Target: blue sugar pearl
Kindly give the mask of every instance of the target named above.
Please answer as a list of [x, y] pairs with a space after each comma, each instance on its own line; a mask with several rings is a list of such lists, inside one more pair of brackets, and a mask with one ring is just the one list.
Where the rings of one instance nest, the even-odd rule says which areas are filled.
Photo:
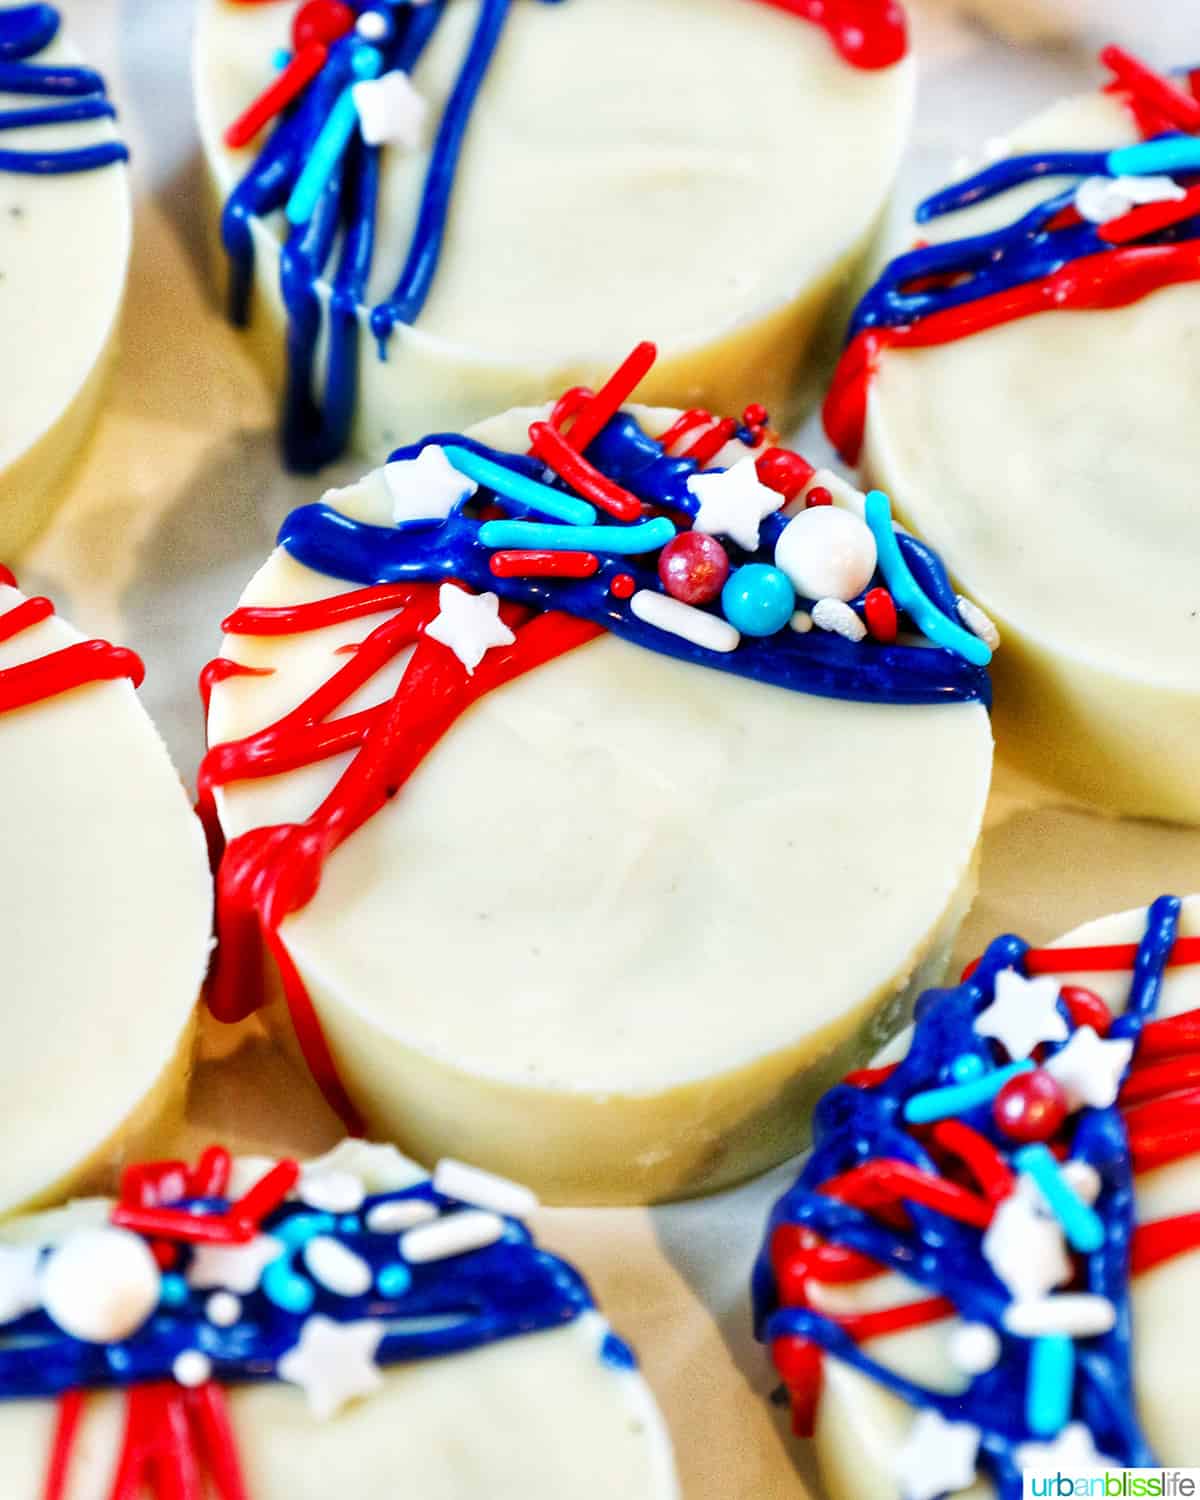
[[951, 1066], [951, 1074], [954, 1080], [959, 1083], [966, 1083], [981, 1077], [985, 1070], [985, 1065], [983, 1061], [978, 1055], [971, 1053], [961, 1055], [955, 1059]]
[[791, 582], [781, 570], [765, 564], [753, 563], [737, 569], [726, 582], [721, 595], [722, 608], [727, 620], [745, 636], [764, 637], [775, 634], [787, 625], [795, 609], [795, 593]]
[[412, 1279], [411, 1273], [406, 1265], [399, 1263], [393, 1263], [383, 1267], [377, 1275], [376, 1284], [381, 1295], [390, 1298], [402, 1297], [411, 1287]]
[[187, 1284], [183, 1277], [175, 1274], [162, 1275], [160, 1287], [160, 1296], [162, 1304], [167, 1307], [180, 1307], [187, 1303], [189, 1292]]

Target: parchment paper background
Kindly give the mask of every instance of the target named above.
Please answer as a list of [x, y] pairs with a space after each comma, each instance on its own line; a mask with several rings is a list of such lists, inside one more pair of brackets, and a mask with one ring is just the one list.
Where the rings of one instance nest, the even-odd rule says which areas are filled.
[[[196, 674], [218, 643], [217, 623], [263, 558], [286, 511], [316, 496], [316, 485], [281, 475], [275, 454], [272, 398], [215, 304], [208, 275], [201, 178], [189, 88], [190, 0], [58, 0], [79, 43], [108, 76], [133, 153], [137, 200], [136, 241], [120, 363], [105, 416], [54, 526], [20, 564], [23, 584], [48, 591], [79, 627], [134, 645], [148, 663], [145, 697], [189, 782], [202, 750]], [[581, 1263], [616, 1326], [634, 1341], [673, 1430], [686, 1500], [801, 1500], [814, 1491], [807, 1457], [764, 1398], [773, 1383], [747, 1325], [747, 1276], [767, 1209], [793, 1173], [785, 1168], [721, 1198], [657, 1210], [543, 1211], [543, 1238]], [[1056, 96], [1092, 85], [1098, 46], [1117, 38], [1159, 65], [1200, 60], [1200, 0], [911, 0], [922, 59], [922, 89], [915, 143], [897, 195], [898, 213], [955, 170], [959, 158]], [[1111, 820], [1068, 803], [1000, 766], [988, 812], [980, 898], [961, 938], [965, 957], [1002, 929], [1042, 941], [1089, 916], [1145, 902], [1161, 891], [1200, 889], [1200, 833]], [[304, 1083], [249, 1038], [233, 1060], [215, 1060], [230, 1040], [209, 1038], [193, 1107], [192, 1133], [254, 1148], [319, 1150], [333, 1135]], [[811, 458], [829, 453], [812, 428], [800, 440]], [[329, 480], [344, 483], [357, 467], [352, 461]]]

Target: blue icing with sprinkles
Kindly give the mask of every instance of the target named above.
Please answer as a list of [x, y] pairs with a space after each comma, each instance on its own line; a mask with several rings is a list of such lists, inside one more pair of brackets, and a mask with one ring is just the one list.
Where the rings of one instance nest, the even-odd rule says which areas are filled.
[[[60, 29], [60, 13], [49, 4], [29, 4], [0, 9], [0, 93], [43, 98], [54, 102], [26, 107], [0, 109], [0, 138], [5, 131], [56, 126], [116, 117], [101, 76], [92, 69], [60, 63], [41, 64], [30, 61], [52, 44]], [[76, 148], [46, 147], [34, 150], [0, 148], [0, 172], [46, 176], [90, 171], [128, 159], [128, 149], [114, 139]]]
[[[225, 204], [222, 222], [223, 241], [232, 263], [230, 310], [236, 324], [248, 321], [255, 257], [251, 221], [287, 207], [290, 221], [281, 257], [281, 288], [288, 317], [286, 381], [281, 439], [288, 466], [303, 472], [315, 471], [345, 451], [357, 402], [360, 313], [375, 260], [381, 147], [368, 145], [356, 128], [348, 86], [358, 78], [398, 71], [411, 75], [446, 12], [446, 0], [395, 8], [385, 36], [370, 42], [353, 33], [334, 43], [324, 68], [284, 115]], [[417, 322], [435, 281], [444, 244], [457, 168], [477, 100], [501, 37], [513, 0], [482, 0], [475, 29], [437, 129], [406, 258], [390, 296], [370, 310], [370, 327], [383, 360], [396, 327]], [[318, 343], [327, 324], [328, 345], [323, 372], [318, 369]], [[318, 287], [327, 278], [333, 290], [326, 315]], [[353, 8], [360, 14], [376, 7], [358, 0]], [[300, 199], [293, 196], [307, 170], [309, 174]], [[333, 118], [337, 138], [325, 135]]]
[[[396, 1233], [349, 1229], [341, 1222], [291, 1203], [269, 1215], [260, 1230], [286, 1246], [254, 1291], [240, 1293], [240, 1313], [230, 1326], [219, 1326], [206, 1316], [205, 1307], [216, 1287], [194, 1288], [187, 1283], [188, 1259], [194, 1252], [184, 1246], [179, 1270], [164, 1276], [159, 1306], [132, 1338], [117, 1344], [84, 1343], [59, 1329], [44, 1310], [32, 1311], [0, 1327], [0, 1399], [51, 1397], [67, 1392], [171, 1379], [176, 1359], [186, 1351], [199, 1351], [212, 1362], [212, 1378], [226, 1384], [274, 1379], [280, 1359], [298, 1344], [306, 1317], [316, 1313], [343, 1324], [371, 1318], [384, 1326], [375, 1359], [382, 1366], [440, 1357], [572, 1323], [595, 1306], [584, 1280], [570, 1265], [538, 1248], [521, 1221], [506, 1218], [502, 1237], [495, 1243], [432, 1261], [404, 1262]], [[308, 1273], [301, 1250], [318, 1234], [331, 1237], [371, 1268], [372, 1286], [364, 1295], [337, 1296]], [[465, 1205], [441, 1194], [427, 1181], [405, 1191], [368, 1197], [363, 1204], [363, 1220], [382, 1204], [415, 1201], [434, 1204], [445, 1224]], [[622, 1369], [637, 1368], [628, 1347], [610, 1333], [600, 1352], [605, 1362]], [[222, 1214], [230, 1207], [224, 1198], [203, 1198], [170, 1205], [202, 1214]]]
[[[1063, 1346], [1057, 1337], [1017, 1338], [1003, 1324], [1009, 1293], [981, 1251], [980, 1231], [919, 1203], [906, 1204], [911, 1228], [891, 1228], [859, 1208], [819, 1191], [831, 1179], [875, 1159], [898, 1160], [937, 1175], [937, 1163], [904, 1125], [906, 1102], [953, 1084], [961, 1058], [981, 1055], [976, 1019], [993, 999], [997, 974], [1007, 968], [1023, 969], [1027, 945], [1011, 935], [992, 942], [973, 977], [956, 988], [930, 991], [920, 998], [909, 1052], [891, 1075], [861, 1087], [841, 1083], [823, 1096], [815, 1113], [813, 1153], [794, 1185], [775, 1205], [753, 1279], [756, 1330], [763, 1342], [796, 1335], [857, 1369], [916, 1409], [932, 1408], [948, 1420], [975, 1424], [981, 1431], [979, 1463], [1005, 1500], [1022, 1495], [1019, 1447], [1057, 1434], [1069, 1419], [1086, 1426], [1096, 1450], [1120, 1466], [1155, 1466], [1154, 1454], [1136, 1416], [1128, 1265], [1135, 1220], [1133, 1177], [1126, 1131], [1118, 1106], [1082, 1108], [1073, 1118], [1069, 1157], [1093, 1168], [1101, 1183], [1099, 1195], [1078, 1224], [1062, 1226], [1080, 1233], [1085, 1290], [1111, 1302], [1115, 1316], [1112, 1331]], [[989, 1325], [1000, 1338], [1002, 1356], [993, 1368], [975, 1376], [961, 1396], [933, 1391], [870, 1357], [836, 1322], [807, 1306], [782, 1306], [769, 1249], [780, 1226], [809, 1229], [822, 1241], [858, 1253], [920, 1285], [930, 1296], [948, 1298], [964, 1321]], [[1158, 1006], [1164, 969], [1176, 941], [1181, 902], [1163, 896], [1151, 907], [1135, 963], [1127, 1008], [1113, 1023], [1108, 1037], [1136, 1041]], [[1018, 1169], [1038, 1165], [999, 1130], [986, 1103], [965, 1103], [957, 1118], [987, 1138]], [[1055, 1167], [1044, 1146], [1036, 1161]]]
[[[326, 503], [302, 507], [285, 520], [278, 541], [296, 560], [315, 571], [363, 586], [405, 581], [438, 582], [451, 579], [537, 610], [558, 610], [592, 622], [644, 648], [776, 686], [832, 698], [902, 704], [990, 702], [987, 647], [960, 627], [955, 594], [937, 553], [904, 532], [894, 532], [894, 546], [880, 562], [895, 565], [894, 578], [878, 572], [875, 579], [889, 586], [902, 577], [909, 593], [896, 602], [921, 614], [904, 622], [936, 644], [909, 645], [850, 640], [817, 629], [802, 635], [788, 626], [767, 637], [743, 636], [735, 650], [720, 652], [638, 618], [629, 600], [611, 592], [612, 579], [623, 574], [633, 581], [631, 593], [664, 591], [653, 556], [677, 531], [663, 511], [691, 522], [700, 506], [687, 481], [699, 471], [695, 460], [668, 455], [628, 412], [619, 412], [606, 424], [584, 454], [595, 467], [658, 514], [624, 523], [605, 517], [599, 527], [551, 523], [538, 517], [536, 485], [547, 486], [559, 497], [572, 492], [536, 459], [501, 452], [458, 434], [433, 435], [393, 453], [392, 462], [412, 460], [430, 446], [471, 454], [473, 473], [504, 472], [514, 480], [502, 494], [482, 484], [474, 496], [456, 506], [445, 521], [410, 521], [393, 527], [354, 520]], [[599, 570], [590, 578], [495, 576], [489, 564], [494, 548], [589, 549], [599, 557]], [[736, 563], [773, 563], [775, 545], [789, 519], [778, 510], [761, 521], [759, 549], [753, 554], [728, 544]], [[876, 524], [891, 529], [885, 496], [874, 503]], [[501, 505], [511, 519], [478, 519], [482, 507]]]

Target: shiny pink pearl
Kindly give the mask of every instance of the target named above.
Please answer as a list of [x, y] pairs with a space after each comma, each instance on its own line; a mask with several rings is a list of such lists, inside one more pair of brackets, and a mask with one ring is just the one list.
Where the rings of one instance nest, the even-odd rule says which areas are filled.
[[722, 545], [713, 536], [691, 530], [679, 534], [662, 549], [657, 572], [669, 596], [689, 605], [701, 605], [711, 602], [719, 596], [730, 573], [730, 561]]
[[1012, 1139], [1026, 1143], [1047, 1141], [1055, 1135], [1067, 1117], [1068, 1105], [1064, 1091], [1055, 1078], [1043, 1068], [1012, 1076], [1000, 1089], [993, 1102], [993, 1115], [998, 1128]]

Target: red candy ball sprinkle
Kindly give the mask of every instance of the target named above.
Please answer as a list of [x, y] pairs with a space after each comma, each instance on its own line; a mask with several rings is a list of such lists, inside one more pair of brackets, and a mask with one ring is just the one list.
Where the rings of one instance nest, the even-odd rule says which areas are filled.
[[294, 46], [298, 49], [314, 43], [327, 44], [352, 31], [356, 20], [354, 11], [340, 0], [309, 0], [297, 13], [293, 22], [292, 37]]
[[658, 573], [666, 591], [670, 596], [688, 605], [701, 605], [711, 602], [719, 596], [730, 572], [730, 560], [724, 548], [714, 537], [703, 533], [691, 531], [678, 534], [661, 551], [658, 564]]
[[825, 486], [816, 486], [808, 492], [806, 499], [806, 508], [833, 505], [833, 498], [831, 492]]
[[1011, 1077], [996, 1095], [993, 1105], [993, 1115], [998, 1128], [1011, 1138], [1022, 1143], [1045, 1142], [1055, 1135], [1067, 1117], [1068, 1103], [1062, 1087], [1050, 1073], [1041, 1068]]
[[622, 600], [630, 598], [635, 591], [636, 585], [634, 578], [630, 574], [621, 573], [614, 576], [610, 582], [609, 589], [612, 596]]
[[877, 587], [868, 591], [863, 600], [864, 611], [868, 627], [873, 638], [883, 644], [890, 644], [896, 642], [898, 631], [898, 619], [896, 607], [891, 594], [886, 588]]

